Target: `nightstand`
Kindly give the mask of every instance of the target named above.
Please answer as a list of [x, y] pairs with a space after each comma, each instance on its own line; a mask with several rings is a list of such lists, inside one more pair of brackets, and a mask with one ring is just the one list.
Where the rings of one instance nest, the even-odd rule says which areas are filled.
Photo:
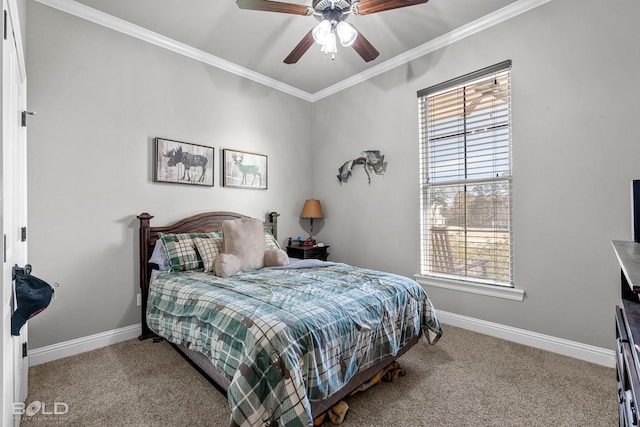
[[326, 261], [329, 255], [327, 250], [330, 246], [326, 245], [322, 247], [314, 246], [287, 246], [287, 253], [289, 257], [297, 258], [302, 259], [318, 259]]

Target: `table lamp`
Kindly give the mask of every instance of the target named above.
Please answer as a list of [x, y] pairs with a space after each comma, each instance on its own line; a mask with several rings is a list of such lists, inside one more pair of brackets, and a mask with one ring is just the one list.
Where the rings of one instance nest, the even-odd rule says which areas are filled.
[[313, 240], [313, 234], [312, 236], [313, 226], [313, 219], [320, 219], [324, 218], [322, 208], [319, 200], [311, 199], [306, 200], [299, 218], [306, 218], [310, 219], [310, 239]]

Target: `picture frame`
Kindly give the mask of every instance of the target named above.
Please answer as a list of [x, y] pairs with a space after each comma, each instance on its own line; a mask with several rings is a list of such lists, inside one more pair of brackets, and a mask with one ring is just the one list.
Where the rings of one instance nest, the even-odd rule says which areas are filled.
[[210, 186], [214, 186], [214, 148], [206, 146], [156, 137], [155, 140], [153, 181], [193, 185]]
[[265, 155], [229, 149], [223, 149], [223, 187], [255, 189], [268, 189], [268, 157]]

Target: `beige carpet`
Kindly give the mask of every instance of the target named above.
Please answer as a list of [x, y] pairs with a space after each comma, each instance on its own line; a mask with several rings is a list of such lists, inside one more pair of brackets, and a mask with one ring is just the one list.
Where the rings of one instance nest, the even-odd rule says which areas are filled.
[[[350, 409], [343, 427], [379, 426], [614, 426], [618, 424], [616, 380], [614, 370], [445, 325], [445, 334], [438, 344], [431, 346], [422, 341], [399, 360], [408, 374], [393, 383], [383, 383], [347, 399]], [[23, 416], [22, 426], [72, 425], [77, 426], [227, 426], [230, 412], [225, 398], [165, 342], [155, 344], [150, 341], [133, 340], [30, 368], [29, 396], [26, 403], [42, 402], [45, 406], [32, 417]]]

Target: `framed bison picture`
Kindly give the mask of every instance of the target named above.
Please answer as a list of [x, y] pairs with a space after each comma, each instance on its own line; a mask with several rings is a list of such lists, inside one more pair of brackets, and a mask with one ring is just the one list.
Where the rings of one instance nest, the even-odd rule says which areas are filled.
[[223, 149], [223, 186], [230, 187], [256, 189], [267, 189], [267, 156], [265, 155], [227, 149]]
[[210, 186], [214, 186], [214, 148], [206, 146], [177, 141], [161, 138], [155, 138], [154, 169], [153, 182], [164, 182], [197, 185]]

